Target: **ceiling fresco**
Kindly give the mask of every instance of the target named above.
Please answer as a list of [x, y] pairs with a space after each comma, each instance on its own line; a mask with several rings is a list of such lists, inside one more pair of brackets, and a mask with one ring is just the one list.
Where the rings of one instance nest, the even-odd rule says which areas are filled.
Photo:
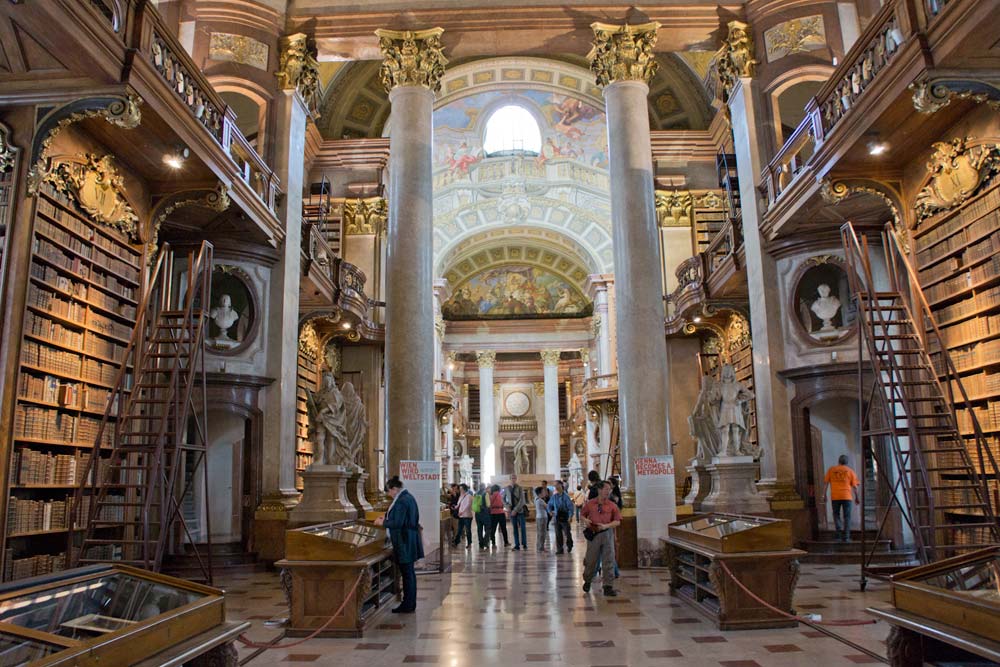
[[442, 315], [445, 319], [460, 320], [584, 317], [592, 314], [593, 306], [573, 283], [550, 271], [526, 264], [507, 264], [477, 273], [456, 287], [451, 298], [442, 305]]

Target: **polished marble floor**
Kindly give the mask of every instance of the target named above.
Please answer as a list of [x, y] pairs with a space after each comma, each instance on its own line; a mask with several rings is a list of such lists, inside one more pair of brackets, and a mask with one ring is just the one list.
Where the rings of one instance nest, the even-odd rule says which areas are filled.
[[[803, 625], [796, 629], [721, 632], [686, 605], [668, 596], [665, 571], [624, 571], [618, 582], [620, 597], [607, 599], [596, 590], [587, 595], [581, 591], [582, 542], [571, 554], [502, 551], [491, 553], [460, 549], [452, 554], [450, 573], [420, 576], [418, 614], [405, 616], [386, 614], [376, 630], [362, 639], [315, 639], [294, 648], [267, 650], [247, 662], [253, 667], [303, 662], [318, 666], [371, 667], [417, 663], [454, 667], [496, 665], [507, 667], [541, 663], [564, 663], [583, 667], [621, 665], [721, 665], [725, 667], [826, 666], [879, 663], [868, 655]], [[858, 591], [858, 567], [803, 564], [795, 599], [798, 611], [821, 614], [824, 619], [865, 619], [864, 608], [888, 600], [887, 585], [871, 581], [865, 594]], [[233, 619], [248, 619], [254, 624], [248, 635], [256, 641], [270, 641], [282, 632], [266, 622], [286, 616], [287, 610], [276, 573], [260, 573], [227, 576], [216, 582], [227, 589], [228, 616]], [[885, 654], [887, 625], [830, 628], [880, 656]], [[241, 661], [253, 656], [253, 649], [240, 648]]]

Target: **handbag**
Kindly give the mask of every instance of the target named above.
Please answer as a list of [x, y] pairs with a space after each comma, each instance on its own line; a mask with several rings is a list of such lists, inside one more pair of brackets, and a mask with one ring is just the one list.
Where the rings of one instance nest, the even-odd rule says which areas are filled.
[[583, 530], [583, 535], [588, 542], [593, 540], [596, 536], [597, 533], [589, 527], [588, 527]]

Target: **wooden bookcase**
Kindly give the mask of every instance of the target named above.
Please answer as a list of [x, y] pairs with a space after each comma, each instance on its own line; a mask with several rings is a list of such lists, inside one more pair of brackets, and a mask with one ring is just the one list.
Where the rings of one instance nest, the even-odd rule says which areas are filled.
[[301, 474], [307, 466], [312, 463], [313, 453], [313, 443], [309, 437], [308, 428], [307, 392], [317, 390], [319, 386], [319, 360], [310, 352], [304, 351], [300, 345], [298, 352], [296, 430], [296, 487], [300, 492], [303, 487]]
[[[988, 189], [971, 199], [962, 207], [926, 218], [918, 226], [914, 235], [914, 258], [921, 286], [934, 314], [943, 339], [993, 455], [1000, 460], [1000, 181], [995, 181]], [[953, 386], [956, 402], [958, 426], [966, 441], [974, 465], [978, 464], [972, 422], [958, 388]], [[928, 350], [940, 375], [944, 364], [936, 344]], [[994, 479], [992, 492], [997, 493], [997, 483]]]
[[[68, 197], [44, 185], [34, 201], [33, 234], [18, 379], [8, 471], [7, 515], [3, 527], [3, 580], [9, 580], [60, 570], [65, 566], [65, 551], [70, 534], [86, 528], [86, 516], [70, 526], [70, 515], [74, 490], [80, 483], [90, 455], [135, 323], [142, 276], [143, 252], [118, 231], [98, 223], [80, 211]], [[111, 449], [113, 432], [105, 428], [101, 447]]]

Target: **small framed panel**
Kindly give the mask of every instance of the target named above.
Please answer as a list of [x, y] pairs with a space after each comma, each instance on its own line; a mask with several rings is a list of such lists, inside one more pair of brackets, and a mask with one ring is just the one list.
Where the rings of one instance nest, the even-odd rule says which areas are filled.
[[828, 255], [810, 257], [800, 265], [792, 282], [792, 290], [789, 308], [799, 334], [809, 345], [828, 346], [842, 343], [855, 332], [856, 310], [851, 297], [847, 274], [843, 261], [839, 257]]
[[242, 270], [234, 266], [217, 263], [213, 270], [206, 346], [211, 352], [221, 355], [236, 355], [247, 349], [257, 334], [259, 315], [259, 302], [250, 277]]

